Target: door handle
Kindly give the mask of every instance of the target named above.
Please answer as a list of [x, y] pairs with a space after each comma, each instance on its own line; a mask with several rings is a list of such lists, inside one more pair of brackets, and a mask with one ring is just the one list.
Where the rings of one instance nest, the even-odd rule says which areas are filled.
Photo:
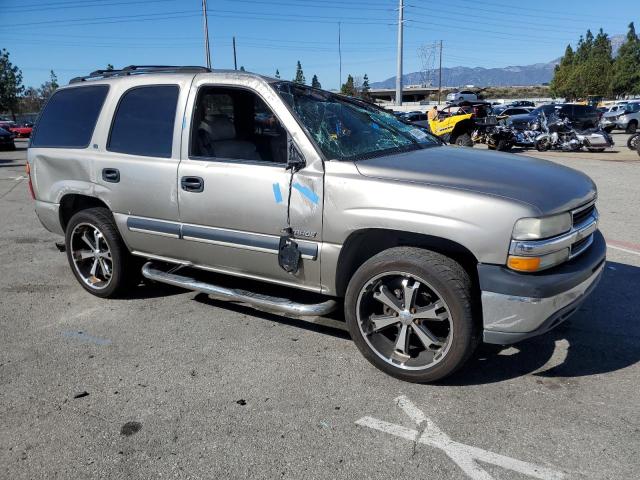
[[198, 193], [204, 191], [204, 180], [200, 177], [185, 176], [181, 178], [181, 188], [187, 192], [191, 192]]
[[120, 180], [120, 173], [118, 169], [112, 168], [104, 168], [102, 171], [102, 179], [106, 182], [114, 183], [118, 183]]

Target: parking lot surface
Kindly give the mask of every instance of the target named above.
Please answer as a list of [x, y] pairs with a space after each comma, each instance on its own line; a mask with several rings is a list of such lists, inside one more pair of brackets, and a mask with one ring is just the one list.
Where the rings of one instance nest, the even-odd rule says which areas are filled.
[[339, 317], [306, 322], [213, 301], [200, 294], [159, 286], [141, 286], [122, 300], [103, 300], [89, 295], [76, 283], [65, 258], [53, 245], [59, 238], [43, 229], [36, 218], [24, 175], [25, 142], [14, 152], [0, 152], [0, 330], [0, 479], [36, 478], [274, 478], [521, 479], [636, 479], [640, 474], [640, 219], [640, 156], [626, 149], [626, 135], [615, 133], [616, 148], [606, 153], [518, 152], [550, 159], [587, 173], [598, 183], [601, 227], [609, 246], [605, 276], [594, 294], [570, 320], [548, 334], [508, 348], [483, 346], [462, 372], [438, 385], [414, 385], [390, 378], [366, 362], [349, 338]]

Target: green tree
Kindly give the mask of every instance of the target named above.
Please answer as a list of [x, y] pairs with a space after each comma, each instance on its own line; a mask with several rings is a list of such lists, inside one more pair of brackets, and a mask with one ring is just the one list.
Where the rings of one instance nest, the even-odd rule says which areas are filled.
[[59, 87], [56, 75], [52, 69], [50, 72], [50, 80], [42, 84], [39, 89], [38, 92], [43, 102], [44, 103]]
[[19, 97], [24, 91], [24, 87], [22, 83], [22, 74], [19, 68], [11, 63], [9, 52], [5, 49], [0, 50], [0, 112], [10, 112], [14, 120], [15, 120], [19, 104]]
[[246, 71], [244, 66], [241, 66], [240, 69], [240, 71], [245, 72]]
[[567, 45], [564, 56], [561, 59], [559, 64], [555, 66], [554, 76], [550, 84], [551, 94], [555, 97], [563, 97], [569, 99], [573, 99], [575, 96], [575, 87], [572, 83], [574, 77], [573, 72], [575, 68], [575, 54], [571, 46], [572, 45]]
[[294, 82], [300, 84], [306, 84], [306, 80], [301, 66], [301, 62], [298, 60], [297, 62], [295, 78], [294, 77]]
[[601, 28], [592, 43], [587, 60], [583, 65], [582, 78], [584, 89], [582, 96], [593, 95], [606, 96], [610, 95], [610, 90], [613, 60], [611, 43], [607, 33], [606, 35]]
[[347, 78], [347, 80], [341, 87], [341, 93], [348, 96], [356, 96], [356, 90], [353, 77], [350, 73]]
[[369, 82], [368, 75], [365, 73], [361, 87], [361, 96], [366, 99], [370, 99], [370, 86]]
[[280, 73], [278, 69], [276, 69], [275, 76], [276, 79], [280, 79], [281, 78]]
[[634, 23], [631, 21], [625, 42], [621, 45], [613, 65], [613, 69], [611, 81], [611, 89], [613, 94], [617, 96], [640, 94], [640, 39], [636, 33]]
[[316, 74], [314, 74], [312, 78], [311, 86], [314, 88], [322, 89], [321, 88], [321, 83], [320, 83]]
[[110, 71], [114, 70], [114, 66], [113, 65], [109, 63], [110, 64], [107, 64], [106, 70], [109, 71]]

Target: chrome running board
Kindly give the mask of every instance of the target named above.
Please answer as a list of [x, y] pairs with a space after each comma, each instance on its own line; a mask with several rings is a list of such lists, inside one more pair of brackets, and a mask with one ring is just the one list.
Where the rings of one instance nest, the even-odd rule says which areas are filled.
[[228, 301], [248, 306], [259, 310], [298, 317], [305, 316], [321, 316], [332, 312], [337, 306], [337, 302], [331, 299], [315, 304], [305, 304], [295, 302], [289, 299], [261, 294], [245, 290], [223, 287], [204, 282], [190, 277], [163, 271], [155, 268], [152, 262], [148, 262], [142, 268], [143, 276], [151, 280], [207, 294], [217, 300]]

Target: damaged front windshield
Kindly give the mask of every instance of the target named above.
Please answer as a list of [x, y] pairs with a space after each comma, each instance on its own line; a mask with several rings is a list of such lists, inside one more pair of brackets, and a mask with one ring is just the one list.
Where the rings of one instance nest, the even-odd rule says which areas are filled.
[[275, 84], [276, 89], [306, 128], [327, 159], [350, 160], [358, 160], [395, 153], [419, 149], [441, 144], [437, 138], [421, 129], [401, 122], [392, 114], [362, 101], [341, 96], [288, 82]]

